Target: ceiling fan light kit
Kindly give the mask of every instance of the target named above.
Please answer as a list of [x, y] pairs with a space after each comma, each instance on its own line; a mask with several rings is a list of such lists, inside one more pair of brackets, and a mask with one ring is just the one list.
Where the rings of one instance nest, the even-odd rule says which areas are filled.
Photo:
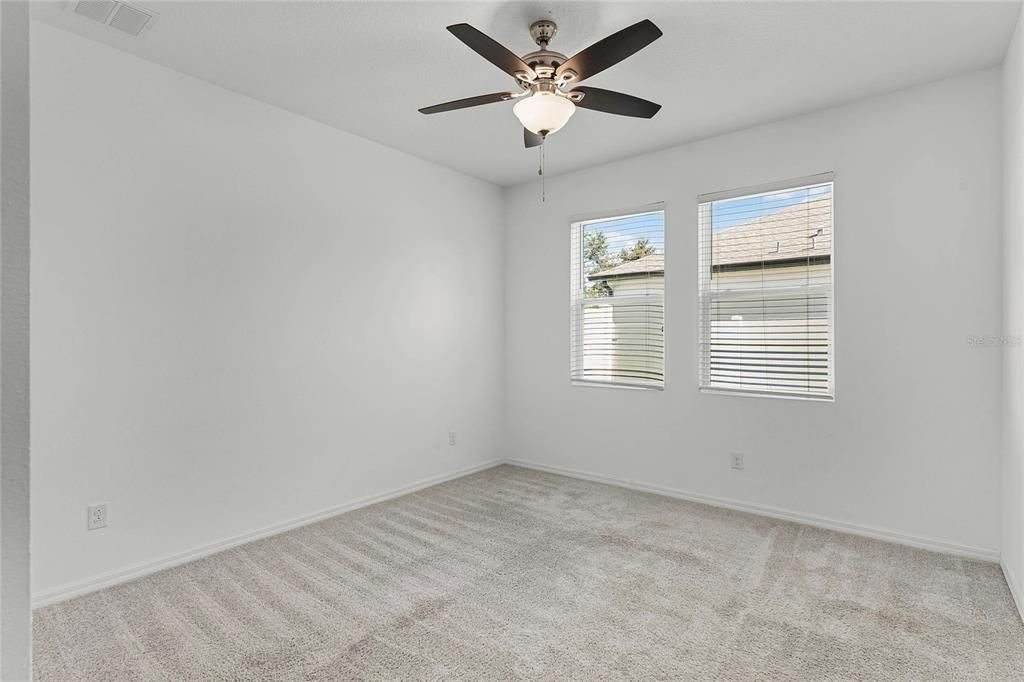
[[420, 109], [424, 115], [516, 99], [513, 112], [524, 128], [524, 144], [527, 148], [541, 145], [547, 137], [564, 127], [578, 107], [608, 113], [649, 119], [659, 111], [660, 105], [637, 97], [603, 89], [575, 86], [579, 82], [616, 64], [642, 49], [663, 35], [653, 22], [645, 19], [603, 39], [570, 58], [547, 47], [558, 31], [556, 23], [549, 20], [534, 21], [529, 32], [540, 49], [519, 57], [486, 35], [466, 23], [450, 25], [446, 29], [468, 46], [514, 79], [519, 91], [502, 92], [462, 99]]
[[569, 98], [556, 92], [544, 90], [538, 90], [528, 97], [520, 98], [513, 107], [513, 112], [526, 129], [545, 138], [561, 129], [575, 112], [576, 106]]

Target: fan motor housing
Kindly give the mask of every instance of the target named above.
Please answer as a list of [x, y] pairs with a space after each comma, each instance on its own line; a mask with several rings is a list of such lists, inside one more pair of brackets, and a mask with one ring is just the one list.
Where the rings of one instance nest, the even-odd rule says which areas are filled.
[[531, 36], [541, 49], [523, 55], [522, 60], [532, 68], [537, 75], [539, 82], [549, 81], [558, 87], [564, 87], [576, 79], [578, 75], [575, 71], [568, 69], [559, 74], [556, 73], [557, 69], [568, 60], [566, 55], [548, 49], [548, 45], [557, 33], [557, 25], [552, 20], [543, 19], [534, 22], [530, 27]]
[[541, 79], [549, 79], [554, 78], [556, 68], [566, 61], [567, 57], [563, 54], [545, 49], [541, 49], [522, 56], [522, 60], [532, 68]]

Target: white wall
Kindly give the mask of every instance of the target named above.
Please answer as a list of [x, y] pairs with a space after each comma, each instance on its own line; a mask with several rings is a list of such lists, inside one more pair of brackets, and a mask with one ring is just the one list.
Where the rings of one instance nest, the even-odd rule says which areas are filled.
[[[33, 304], [33, 570], [37, 595], [415, 482], [497, 458], [502, 402], [502, 204], [498, 188], [49, 27], [34, 22], [32, 58]], [[110, 528], [86, 532], [86, 505], [109, 502]], [[458, 445], [448, 447], [448, 430], [458, 432]]]
[[[506, 193], [506, 349], [508, 456], [542, 464], [836, 520], [994, 557], [999, 546], [1000, 348], [969, 346], [968, 337], [1001, 333], [1001, 188], [999, 71], [989, 70], [547, 180], [547, 203], [535, 182]], [[699, 194], [824, 172], [835, 171], [836, 402], [828, 403], [701, 394], [697, 393], [696, 198]], [[569, 228], [571, 215], [635, 206], [666, 201], [666, 390], [661, 393], [569, 385]], [[745, 452], [745, 471], [730, 470], [728, 452]], [[549, 166], [558, 163], [558, 136], [547, 151]], [[686, 111], [662, 111], [661, 116], [686, 116]]]
[[1003, 294], [1004, 310], [1003, 333], [1008, 342], [1003, 348], [1004, 370], [1003, 382], [1004, 408], [1003, 418], [1004, 438], [1004, 455], [1001, 472], [1002, 488], [1002, 564], [1024, 618], [1024, 356], [1024, 347], [1018, 339], [1024, 338], [1024, 34], [1024, 20], [1019, 20], [1003, 66], [1004, 166], [1003, 189], [1004, 285]]
[[0, 6], [0, 176], [0, 480], [0, 672], [0, 680], [18, 680], [30, 678], [31, 644], [30, 580], [29, 387], [29, 268], [30, 262], [29, 113], [29, 7], [27, 2], [2, 2]]

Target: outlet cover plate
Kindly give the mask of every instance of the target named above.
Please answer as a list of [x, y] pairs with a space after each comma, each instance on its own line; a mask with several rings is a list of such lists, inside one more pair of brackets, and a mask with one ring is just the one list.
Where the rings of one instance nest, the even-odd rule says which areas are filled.
[[94, 505], [88, 506], [88, 515], [87, 528], [89, 531], [107, 527], [108, 523], [108, 512], [106, 503]]

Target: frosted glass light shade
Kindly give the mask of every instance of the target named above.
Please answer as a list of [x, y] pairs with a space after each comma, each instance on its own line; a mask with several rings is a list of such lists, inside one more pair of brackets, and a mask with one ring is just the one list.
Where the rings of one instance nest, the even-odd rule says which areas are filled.
[[513, 107], [513, 112], [525, 128], [536, 134], [551, 134], [563, 127], [575, 111], [575, 104], [565, 97], [548, 92], [538, 92], [530, 96], [519, 100]]

